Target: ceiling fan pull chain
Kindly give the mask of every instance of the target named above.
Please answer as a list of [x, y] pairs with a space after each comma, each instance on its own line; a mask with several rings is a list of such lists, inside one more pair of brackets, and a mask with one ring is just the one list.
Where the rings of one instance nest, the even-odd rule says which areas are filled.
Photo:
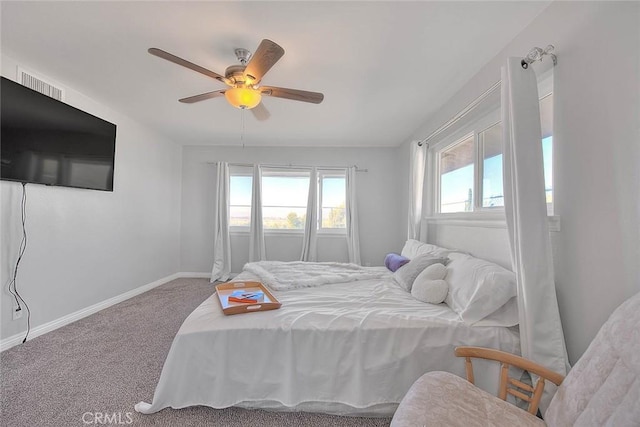
[[245, 118], [244, 113], [245, 115], [245, 110], [243, 109], [240, 110], [241, 116], [241, 138], [242, 146], [243, 150], [245, 146], [244, 142], [245, 124]]

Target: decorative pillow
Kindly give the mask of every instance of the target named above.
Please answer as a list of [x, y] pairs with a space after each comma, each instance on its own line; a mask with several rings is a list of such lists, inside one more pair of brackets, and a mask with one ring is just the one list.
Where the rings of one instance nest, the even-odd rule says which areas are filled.
[[390, 271], [394, 272], [404, 265], [410, 261], [410, 259], [395, 253], [388, 253], [385, 258], [385, 265]]
[[440, 264], [446, 264], [449, 260], [446, 258], [441, 258], [426, 254], [414, 257], [411, 261], [400, 268], [394, 273], [394, 278], [399, 285], [408, 292], [410, 292], [414, 281], [419, 274], [428, 267], [433, 264], [439, 263]]
[[420, 280], [420, 275], [414, 282], [411, 291], [411, 295], [415, 298], [421, 301], [434, 304], [440, 304], [444, 301], [448, 293], [449, 286], [447, 282], [441, 279], [435, 280]]
[[469, 255], [458, 253], [449, 254], [450, 261], [447, 267], [446, 280], [449, 284], [449, 291], [445, 301], [461, 318], [466, 324], [473, 324], [501, 309], [506, 313], [513, 313], [513, 309], [505, 305], [516, 301], [516, 285], [514, 273], [488, 261], [473, 257]]
[[411, 293], [413, 297], [421, 301], [434, 304], [439, 304], [444, 301], [448, 293], [449, 286], [447, 282], [443, 280], [447, 273], [447, 269], [444, 264], [436, 263], [425, 268], [416, 278], [411, 289]]
[[447, 267], [443, 264], [437, 263], [431, 265], [427, 267], [417, 276], [416, 281], [421, 280], [440, 280], [444, 279], [447, 273]]

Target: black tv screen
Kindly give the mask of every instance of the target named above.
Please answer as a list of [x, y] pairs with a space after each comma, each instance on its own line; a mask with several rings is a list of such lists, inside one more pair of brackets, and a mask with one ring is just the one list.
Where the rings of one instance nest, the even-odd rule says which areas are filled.
[[2, 77], [0, 89], [1, 108], [0, 113], [1, 133], [0, 137], [1, 161], [1, 179], [20, 182], [101, 190], [113, 192], [113, 184], [116, 126], [111, 123]]

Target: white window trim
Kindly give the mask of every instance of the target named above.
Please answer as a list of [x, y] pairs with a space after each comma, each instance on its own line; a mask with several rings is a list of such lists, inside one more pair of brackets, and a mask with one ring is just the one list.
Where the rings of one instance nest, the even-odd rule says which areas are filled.
[[480, 135], [482, 133], [494, 126], [502, 122], [499, 118], [495, 122], [491, 123], [487, 126], [480, 128], [480, 130], [475, 133], [475, 139], [474, 139], [476, 154], [476, 161], [478, 161], [475, 168], [476, 172], [474, 186], [475, 190], [474, 205], [474, 212], [504, 212], [504, 206], [485, 207], [483, 204], [484, 192], [483, 194], [484, 172], [484, 156], [481, 154], [484, 147], [484, 140], [481, 140]]
[[[264, 236], [271, 236], [275, 235], [282, 236], [286, 235], [303, 237], [305, 231], [301, 229], [264, 229]], [[325, 229], [323, 230], [318, 230], [316, 235], [320, 238], [344, 238], [347, 232], [343, 229]], [[244, 236], [248, 236], [250, 233], [250, 227], [232, 227], [234, 228], [229, 230], [231, 235]]]
[[[310, 170], [306, 168], [289, 168], [267, 167], [263, 167], [262, 172], [262, 177], [290, 178], [305, 178], [310, 179]], [[273, 228], [267, 228], [264, 224], [264, 218], [263, 221], [264, 236], [277, 235], [304, 235], [304, 227], [299, 229]], [[307, 208], [305, 199], [305, 209]], [[264, 198], [263, 200], [263, 208], [264, 206]], [[263, 192], [264, 190], [264, 184], [263, 186]]]
[[441, 152], [455, 145], [472, 136], [474, 141], [474, 193], [473, 197], [474, 211], [463, 213], [475, 216], [498, 211], [504, 211], [503, 207], [482, 208], [479, 200], [482, 181], [480, 173], [482, 173], [482, 167], [477, 162], [479, 155], [479, 146], [478, 139], [479, 133], [500, 121], [500, 109], [496, 108], [477, 120], [473, 121], [453, 132], [429, 148], [429, 157], [428, 161], [434, 173], [430, 178], [432, 181], [432, 194], [428, 196], [428, 200], [433, 200], [434, 203], [429, 211], [435, 216], [444, 216], [455, 215], [459, 213], [443, 213], [439, 211], [441, 202], [440, 183], [440, 164], [439, 160]]
[[[346, 226], [343, 228], [331, 228], [322, 226], [322, 211], [323, 201], [322, 197], [323, 183], [323, 178], [328, 177], [344, 178], [346, 186], [346, 182], [347, 170], [329, 170], [317, 169], [318, 185], [318, 195], [317, 232], [318, 235], [325, 235], [346, 236]], [[346, 187], [345, 189], [345, 210], [346, 206]]]
[[[326, 228], [321, 226], [322, 214], [321, 216], [322, 198], [322, 177], [333, 177], [346, 178], [347, 170], [325, 169], [318, 169], [318, 204], [318, 214], [317, 235], [326, 238], [343, 238], [346, 234], [346, 228]], [[309, 170], [305, 168], [295, 169], [280, 169], [273, 167], [264, 167], [262, 177], [305, 177], [305, 174], [309, 174]], [[286, 229], [266, 228], [265, 226], [264, 231], [265, 236], [279, 235], [304, 236], [305, 229]], [[230, 234], [234, 235], [243, 236], [250, 234], [250, 226], [229, 226]], [[251, 170], [244, 167], [240, 167], [230, 172], [230, 176], [243, 176], [252, 177], [253, 175]]]
[[[253, 172], [251, 167], [241, 166], [229, 166], [229, 178], [231, 181], [231, 177], [248, 177], [253, 178]], [[249, 234], [250, 230], [250, 226], [234, 226], [230, 225], [229, 230], [230, 234], [235, 234], [239, 233], [244, 234], [244, 233]], [[253, 179], [252, 180], [252, 191], [253, 189]], [[248, 220], [251, 221], [251, 218]], [[229, 216], [229, 220], [231, 219]]]
[[[490, 207], [482, 207], [481, 193], [483, 165], [478, 163], [480, 146], [478, 136], [482, 131], [501, 121], [501, 110], [499, 106], [476, 120], [472, 121], [450, 133], [429, 147], [427, 154], [427, 161], [428, 169], [435, 172], [427, 174], [426, 196], [427, 200], [426, 212], [431, 212], [432, 216], [424, 217], [432, 222], [436, 219], [449, 219], [457, 221], [463, 219], [467, 224], [476, 221], [495, 221], [495, 215], [501, 216], [504, 222], [504, 206]], [[440, 187], [440, 170], [439, 153], [469, 137], [472, 133], [474, 137], [474, 149], [475, 153], [474, 170], [474, 190], [473, 200], [474, 206], [472, 212], [443, 213], [439, 211], [441, 202]], [[556, 158], [557, 145], [554, 140], [552, 147], [552, 166], [553, 210], [552, 214], [548, 215], [550, 231], [560, 231], [560, 217], [555, 214], [555, 202], [557, 195], [555, 183], [557, 163]], [[553, 93], [553, 85], [554, 77], [552, 68], [538, 76], [539, 101]]]

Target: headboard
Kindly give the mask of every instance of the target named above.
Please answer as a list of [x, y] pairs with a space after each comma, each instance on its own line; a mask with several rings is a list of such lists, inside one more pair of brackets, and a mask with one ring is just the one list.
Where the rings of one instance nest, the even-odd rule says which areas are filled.
[[491, 261], [512, 271], [512, 267], [507, 228], [504, 219], [473, 220], [433, 217], [428, 217], [422, 220], [420, 241], [429, 243], [448, 248], [456, 249], [467, 252], [476, 257]]

